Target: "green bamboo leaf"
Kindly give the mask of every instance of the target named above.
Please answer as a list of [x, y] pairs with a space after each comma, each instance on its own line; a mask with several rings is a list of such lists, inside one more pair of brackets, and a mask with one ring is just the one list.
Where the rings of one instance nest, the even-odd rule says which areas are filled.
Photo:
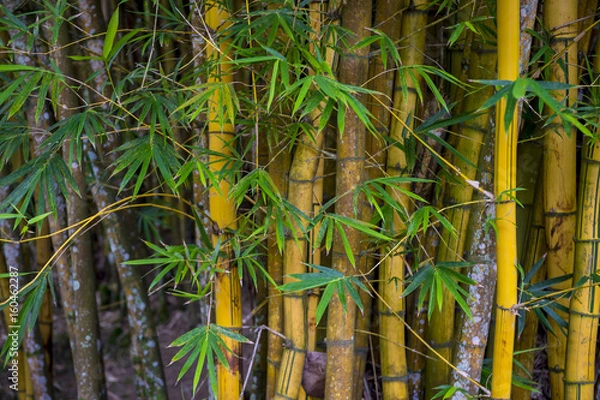
[[318, 325], [327, 308], [327, 307], [330, 302], [334, 292], [335, 286], [332, 284], [328, 284], [325, 288], [318, 303], [316, 313], [316, 321], [317, 325]]
[[354, 281], [351, 276], [350, 279], [347, 279], [342, 282], [345, 288], [345, 291], [347, 291], [354, 302], [358, 308], [361, 312], [362, 313], [364, 313], [364, 308], [362, 302], [358, 293], [355, 287], [354, 286]]
[[440, 271], [439, 276], [442, 282], [443, 281], [445, 286], [455, 300], [459, 305], [465, 314], [471, 319], [473, 318], [472, 312], [463, 297], [464, 293], [460, 293], [461, 289], [455, 281], [447, 275]]
[[91, 56], [70, 55], [69, 55], [68, 58], [73, 60], [76, 61], [81, 61], [96, 60], [100, 59], [99, 57]]
[[277, 87], [276, 85], [277, 81], [276, 77], [278, 73], [280, 60], [276, 60], [273, 65], [273, 68], [271, 74], [272, 77], [269, 89], [269, 96], [267, 102], [267, 111], [270, 111], [273, 100], [274, 99]]
[[[46, 212], [46, 213], [39, 215], [33, 217], [26, 222], [30, 225], [32, 225], [43, 220], [50, 215], [52, 215], [52, 212]], [[1, 216], [0, 218], [1, 220]]]
[[527, 91], [528, 85], [528, 79], [526, 78], [518, 78], [514, 83], [512, 89], [512, 96], [517, 99], [520, 99], [524, 97]]
[[[193, 340], [200, 336], [205, 328], [206, 327], [200, 326], [202, 327], [196, 327], [180, 336], [172, 342], [169, 346], [170, 347], [180, 347]], [[181, 358], [180, 356], [178, 359]]]
[[341, 136], [345, 131], [345, 114], [346, 110], [345, 107], [338, 107], [337, 117], [338, 131]]
[[[182, 366], [178, 375], [177, 381], [181, 380], [181, 379], [191, 367], [195, 361], [202, 362], [198, 358], [201, 348], [191, 343], [185, 346], [190, 346], [189, 351], [186, 351], [183, 355], [190, 353], [186, 361]], [[176, 362], [179, 358], [179, 353], [173, 357], [171, 363]]]
[[[304, 78], [300, 81], [298, 83], [302, 85], [296, 99], [292, 112], [292, 114], [295, 114], [300, 108], [312, 84], [312, 79], [310, 76]], [[294, 87], [293, 85], [292, 88]]]
[[211, 324], [211, 329], [219, 334], [230, 338], [241, 343], [248, 343], [252, 344], [252, 343], [249, 339], [242, 335], [229, 329], [215, 324]]
[[30, 66], [13, 64], [0, 64], [0, 72], [17, 72], [28, 71], [43, 72], [46, 70], [39, 68]]
[[443, 285], [440, 277], [438, 273], [436, 272], [433, 276], [432, 295], [436, 296], [435, 297], [435, 302], [432, 302], [432, 304], [436, 304], [434, 303], [437, 302], [438, 310], [440, 311], [442, 310], [443, 302]]
[[103, 48], [103, 57], [105, 61], [108, 61], [112, 49], [114, 44], [114, 42], [118, 28], [119, 22], [119, 7], [117, 7], [114, 12], [109, 21], [105, 37]]
[[37, 72], [30, 75], [29, 76], [25, 84], [21, 88], [14, 99], [11, 107], [8, 113], [9, 118], [19, 112], [25, 103], [32, 95], [36, 87], [38, 82], [42, 77], [42, 72]]
[[336, 220], [335, 225], [337, 229], [339, 237], [341, 238], [345, 253], [351, 265], [355, 267], [355, 260], [353, 252], [353, 249], [341, 224], [337, 221]]

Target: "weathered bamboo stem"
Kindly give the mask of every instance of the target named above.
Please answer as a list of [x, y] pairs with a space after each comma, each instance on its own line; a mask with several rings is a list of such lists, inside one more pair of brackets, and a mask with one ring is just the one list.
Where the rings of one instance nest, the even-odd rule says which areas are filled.
[[[479, 394], [479, 388], [473, 381], [480, 382], [493, 305], [496, 282], [496, 260], [495, 247], [496, 243], [493, 231], [486, 224], [495, 217], [495, 207], [488, 199], [479, 194], [476, 199], [480, 201], [474, 205], [471, 211], [469, 225], [469, 231], [470, 237], [466, 239], [470, 244], [466, 261], [474, 264], [467, 269], [466, 276], [478, 283], [468, 287], [469, 297], [466, 302], [472, 314], [472, 318], [463, 313], [460, 314], [457, 329], [458, 334], [454, 354], [453, 363], [461, 372], [452, 370], [450, 385], [466, 390], [470, 394], [475, 395]], [[494, 150], [492, 133], [488, 133], [484, 139], [484, 144], [480, 155], [478, 179], [481, 185], [486, 191], [492, 189], [493, 183]], [[454, 399], [467, 399], [463, 393], [456, 393]]]
[[[346, 311], [336, 293], [329, 302], [327, 331], [327, 360], [325, 397], [329, 399], [353, 399], [354, 339], [356, 305], [348, 293], [344, 293], [346, 305]], [[336, 214], [351, 218], [360, 217], [360, 209], [357, 217], [354, 207], [352, 193], [363, 180], [365, 160], [365, 145], [366, 129], [352, 110], [347, 110], [345, 131], [339, 133], [337, 144], [336, 175], [336, 193], [339, 197], [335, 205]], [[342, 7], [342, 26], [354, 34], [347, 38], [349, 46], [370, 34], [365, 28], [371, 25], [371, 12], [372, 4], [368, 2], [349, 2]], [[364, 48], [341, 57], [339, 78], [341, 82], [356, 85], [362, 85], [368, 77], [368, 48]], [[344, 245], [340, 233], [335, 233], [332, 252], [332, 267], [348, 276], [356, 274], [356, 268], [350, 261], [344, 249]], [[352, 251], [360, 252], [360, 233], [355, 229], [343, 227]], [[355, 260], [359, 260], [360, 254], [353, 254]]]
[[[140, 255], [134, 240], [135, 233], [127, 227], [127, 221], [132, 216], [126, 213], [119, 216], [111, 212], [102, 222], [110, 248], [113, 255], [126, 300], [130, 333], [132, 339], [131, 356], [136, 374], [136, 389], [138, 397], [162, 399], [167, 397], [164, 374], [155, 326], [145, 286], [136, 267], [124, 264], [124, 262]], [[92, 167], [94, 182], [91, 186], [92, 195], [97, 208], [102, 211], [116, 200], [115, 186], [104, 180], [105, 162], [114, 160], [114, 153], [109, 153], [118, 143], [117, 136], [109, 135], [102, 145], [103, 154], [99, 154], [88, 145], [84, 145], [84, 151]], [[82, 32], [87, 35], [85, 47], [90, 54], [98, 56], [102, 54], [103, 39], [95, 35], [106, 30], [100, 3], [96, 0], [81, 0], [78, 4], [80, 11], [77, 20]], [[93, 99], [103, 109], [108, 108], [108, 104], [102, 96], [109, 96], [111, 91], [107, 84], [109, 82], [105, 62], [91, 59], [89, 67], [94, 77], [92, 84], [94, 90]]]
[[[100, 344], [99, 324], [96, 301], [95, 273], [90, 233], [84, 230], [73, 239], [70, 251], [71, 260], [71, 272], [69, 285], [61, 289], [71, 292], [69, 296], [73, 301], [74, 313], [73, 333], [74, 345], [73, 352], [78, 396], [87, 399], [104, 399], [106, 395], [103, 362]], [[87, 193], [86, 179], [83, 165], [77, 161], [74, 154], [70, 154], [72, 146], [70, 142], [64, 142], [62, 150], [65, 161], [71, 168], [71, 172], [77, 185], [79, 194], [69, 187], [69, 199], [67, 203], [67, 225], [72, 226], [88, 217], [88, 209], [86, 197]], [[69, 55], [69, 39], [67, 29], [67, 25], [63, 23], [60, 27], [56, 43], [54, 43], [53, 54], [54, 61], [57, 67], [64, 76], [71, 77], [75, 75]], [[74, 116], [78, 105], [78, 100], [72, 89], [64, 84], [58, 87], [57, 100], [59, 104], [57, 108], [57, 120], [65, 120]], [[69, 234], [75, 234], [75, 229], [70, 229]]]

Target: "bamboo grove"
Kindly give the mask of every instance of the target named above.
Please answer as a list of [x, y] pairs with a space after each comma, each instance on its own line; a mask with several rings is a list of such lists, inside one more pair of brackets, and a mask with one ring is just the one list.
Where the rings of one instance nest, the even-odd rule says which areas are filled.
[[[63, 399], [66, 394], [59, 366], [72, 359], [73, 392], [80, 399], [128, 398], [111, 387], [109, 346], [102, 333], [106, 326], [104, 297], [109, 296], [126, 323], [134, 397], [141, 399], [193, 398], [250, 399], [599, 399], [597, 363], [599, 228], [600, 145], [597, 136], [600, 101], [600, 48], [597, 0], [208, 0], [187, 2], [180, 0], [4, 0], [0, 5], [0, 295], [2, 318], [3, 399]], [[158, 329], [175, 306], [192, 326], [165, 344]], [[68, 355], [51, 350], [58, 330], [66, 330]], [[191, 393], [176, 390], [186, 378], [191, 382]], [[11, 366], [18, 366], [18, 378], [11, 387]], [[176, 349], [165, 363], [166, 346]]]

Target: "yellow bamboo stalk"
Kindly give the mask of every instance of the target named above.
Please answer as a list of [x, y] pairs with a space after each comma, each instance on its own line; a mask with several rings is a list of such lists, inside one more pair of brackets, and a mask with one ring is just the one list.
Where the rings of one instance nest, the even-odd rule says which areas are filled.
[[[308, 339], [307, 303], [303, 293], [286, 293], [283, 298], [284, 334], [290, 341], [291, 345], [284, 348], [281, 358], [281, 365], [277, 381], [275, 399], [304, 398], [305, 394], [301, 384]], [[325, 132], [320, 131], [315, 134], [314, 141], [306, 133], [300, 136], [290, 169], [288, 181], [288, 201], [299, 210], [310, 216], [313, 211], [314, 182], [317, 175], [325, 136]], [[308, 260], [307, 245], [308, 238], [305, 233], [308, 225], [305, 221], [295, 227], [294, 231], [285, 240], [283, 262], [284, 284], [293, 280], [288, 275], [306, 272], [305, 262]], [[310, 4], [310, 16], [315, 42], [320, 39], [319, 34], [321, 25], [326, 23], [326, 5], [321, 2]], [[334, 52], [329, 48], [324, 58], [329, 65], [333, 66]], [[316, 110], [311, 116], [314, 126], [319, 126], [320, 113]], [[329, 3], [329, 10], [335, 10], [338, 5], [337, 0]]]
[[[405, 310], [404, 300], [401, 295], [404, 289], [403, 283], [405, 258], [403, 246], [395, 249], [384, 261], [380, 271], [381, 295], [390, 308], [380, 309], [380, 331], [382, 338], [380, 344], [380, 354], [382, 373], [383, 398], [408, 399], [408, 386], [404, 323], [397, 316], [404, 318]], [[405, 124], [393, 120], [390, 134], [392, 141], [399, 144], [388, 149], [386, 171], [391, 176], [400, 176], [408, 174], [407, 155], [402, 149], [405, 134], [414, 126], [414, 120], [417, 108], [417, 96], [416, 87], [420, 86], [420, 82], [407, 77], [406, 82], [408, 91], [406, 98], [398, 88], [394, 94], [394, 108], [398, 110], [398, 116]], [[404, 66], [420, 65], [424, 63], [426, 12], [429, 1], [416, 1], [402, 14], [401, 37], [406, 38], [400, 50], [400, 57]], [[406, 212], [410, 213], [413, 206], [408, 196], [393, 190], [389, 194], [403, 206]], [[405, 230], [405, 225], [399, 216], [395, 214], [393, 223], [395, 233]], [[399, 76], [395, 79], [397, 88], [403, 83]], [[410, 191], [410, 184], [405, 184], [404, 189]]]
[[[214, 286], [215, 295], [216, 323], [227, 328], [241, 328], [241, 288], [237, 268], [226, 259], [220, 259], [217, 267], [225, 271], [217, 274]], [[231, 145], [234, 139], [235, 131], [232, 121], [226, 121], [218, 105], [222, 100], [223, 93], [216, 89], [211, 99], [208, 114], [209, 149], [214, 153], [209, 156], [209, 167], [211, 171], [218, 174], [226, 165], [227, 157], [232, 155]], [[215, 245], [226, 229], [233, 229], [237, 228], [235, 204], [228, 195], [232, 183], [222, 178], [217, 187], [211, 186], [209, 190], [209, 208], [210, 216], [216, 226], [212, 239]], [[223, 336], [224, 343], [231, 351], [227, 357], [229, 369], [219, 362], [218, 369], [218, 399], [238, 399], [241, 390], [239, 357], [241, 348], [239, 342]], [[214, 33], [226, 28], [229, 23], [229, 11], [215, 2], [206, 2], [205, 17], [207, 25]], [[208, 79], [207, 84], [218, 83], [229, 85], [233, 84], [233, 76], [230, 65], [222, 62], [218, 62], [216, 68]], [[216, 61], [228, 53], [230, 44], [228, 40], [221, 40], [218, 45], [209, 44], [207, 48], [207, 59]]]
[[[464, 261], [462, 256], [466, 245], [467, 230], [471, 211], [469, 203], [473, 196], [473, 188], [462, 180], [455, 182], [447, 181], [444, 199], [445, 205], [450, 206], [446, 216], [454, 228], [455, 233], [443, 228], [437, 255], [437, 262], [459, 262]], [[490, 110], [457, 127], [458, 138], [455, 148], [467, 161], [454, 156], [453, 163], [462, 174], [470, 180], [476, 180], [478, 163], [485, 136], [489, 131]], [[433, 348], [448, 360], [452, 358], [452, 348], [454, 343], [455, 299], [448, 290], [444, 289], [442, 309], [436, 306], [431, 317], [427, 338]], [[487, 42], [479, 40], [473, 43], [470, 55], [468, 75], [469, 79], [493, 79], [497, 58], [496, 49], [489, 44], [490, 37]], [[426, 361], [426, 398], [433, 397], [436, 387], [448, 383], [450, 376], [450, 369], [448, 365], [437, 360], [430, 351], [431, 358]], [[488, 87], [463, 99], [460, 108], [466, 112], [477, 110], [492, 94], [492, 88]], [[489, 15], [488, 5], [480, 4], [476, 10], [476, 16]], [[490, 22], [488, 28], [494, 29]]]
[[[503, 98], [497, 106], [495, 164], [495, 193], [497, 197], [496, 214], [497, 242], [497, 257], [498, 279], [497, 288], [495, 338], [493, 350], [492, 399], [510, 399], [511, 391], [514, 342], [515, 332], [515, 316], [512, 309], [517, 299], [517, 283], [516, 206], [513, 190], [516, 184], [516, 163], [517, 121], [515, 117], [507, 128], [504, 122], [506, 110], [506, 102]], [[498, 49], [498, 79], [513, 80], [518, 79], [520, 46], [519, 0], [504, 0], [497, 3]]]
[[[268, 341], [267, 368], [267, 385], [266, 394], [268, 399], [274, 398], [275, 393], [276, 381], [281, 361], [283, 341], [281, 337], [275, 334], [269, 333]], [[290, 163], [290, 152], [283, 149], [278, 146], [274, 146], [271, 151], [271, 162], [268, 167], [269, 174], [280, 192], [287, 197], [287, 179], [286, 172], [288, 171]], [[283, 332], [283, 300], [277, 288], [272, 285], [268, 285], [268, 324], [270, 328], [277, 332]], [[278, 248], [273, 232], [269, 235], [268, 244], [268, 271], [273, 280], [279, 285], [283, 284], [283, 257]]]
[[[573, 295], [571, 299], [565, 377], [565, 399], [577, 399], [582, 400], [594, 398], [595, 363], [596, 345], [600, 307], [600, 297], [597, 292], [597, 288], [589, 275], [597, 273], [600, 256], [598, 249], [600, 238], [599, 230], [600, 226], [599, 214], [600, 210], [600, 200], [597, 195], [600, 188], [600, 143], [587, 136], [582, 151], [582, 159], [580, 179], [579, 206], [577, 216], [577, 225], [575, 249], [575, 261], [573, 279], [580, 287]], [[595, 50], [594, 69], [596, 76], [600, 71], [600, 45], [597, 41]]]
[[[531, 213], [531, 218], [528, 229], [528, 233], [525, 244], [521, 252], [520, 260], [526, 274], [547, 252], [545, 233], [543, 205], [543, 185], [540, 179], [536, 185], [534, 202]], [[529, 351], [535, 347], [539, 321], [530, 311], [525, 314], [525, 325], [521, 334], [516, 340], [515, 349], [520, 352], [514, 357], [522, 367], [516, 370], [516, 375], [530, 380], [533, 370], [535, 352]], [[515, 387], [512, 394], [513, 400], [529, 400], [531, 397], [531, 391], [519, 387]], [[545, 263], [540, 268], [530, 282], [534, 284], [544, 279], [546, 272]], [[518, 151], [522, 152], [522, 146], [520, 146]], [[520, 219], [516, 220], [520, 223]]]
[[[369, 75], [370, 83], [369, 88], [381, 94], [379, 102], [372, 98], [366, 103], [373, 116], [373, 124], [382, 135], [389, 135], [390, 130], [391, 116], [390, 110], [393, 105], [393, 97], [395, 82], [392, 60], [383, 60], [381, 52], [376, 48], [372, 48], [373, 55], [370, 64]], [[355, 360], [354, 380], [355, 388], [355, 395], [358, 397], [362, 396], [364, 389], [364, 375], [370, 343], [370, 336], [366, 333], [377, 327], [371, 327], [371, 318], [372, 298], [368, 292], [359, 292], [365, 311], [364, 317], [356, 319]], [[392, 39], [400, 36], [400, 28], [402, 20], [402, 13], [406, 1], [396, 0], [377, 0], [375, 7], [375, 16], [373, 27], [380, 30]], [[368, 164], [365, 170], [366, 179], [370, 180], [383, 176], [387, 154], [384, 150], [384, 142], [381, 138], [374, 135], [366, 135], [366, 149]], [[372, 271], [376, 260], [370, 256], [372, 244], [367, 240], [363, 240], [361, 246], [361, 256], [358, 261], [359, 271], [369, 279], [374, 275]], [[373, 206], [362, 199], [361, 204], [362, 218], [367, 221], [371, 220], [373, 213]]]
[[[560, 119], [556, 118], [548, 127], [545, 133], [544, 178], [546, 185], [544, 195], [547, 242], [549, 250], [546, 262], [548, 279], [572, 273], [574, 261], [574, 241], [576, 222], [576, 140], [575, 130], [568, 132], [563, 128]], [[579, 32], [576, 21], [578, 14], [577, 0], [549, 0], [544, 3], [544, 23], [553, 35], [552, 48], [562, 59], [562, 64], [556, 60], [550, 67], [550, 81], [576, 84], [578, 80], [577, 61], [577, 47], [573, 40]], [[548, 334], [548, 358], [552, 400], [564, 399], [564, 374], [567, 339], [559, 325], [551, 320], [555, 335]], [[577, 90], [553, 92], [557, 100], [571, 106], [576, 100]], [[554, 287], [559, 290], [569, 288], [572, 282], [568, 281]], [[568, 307], [568, 299], [558, 300], [563, 306]], [[565, 313], [558, 312], [567, 321], [569, 316]], [[554, 112], [548, 110], [549, 116]]]
[[[317, 333], [317, 318], [316, 314], [320, 293], [318, 289], [313, 289], [307, 293], [307, 351], [312, 352], [317, 351], [317, 342], [318, 338]], [[324, 165], [323, 157], [320, 156], [313, 187], [313, 215], [317, 214], [323, 203], [323, 187]], [[309, 246], [307, 263], [321, 266], [321, 249], [315, 246], [317, 234], [321, 225], [319, 224], [309, 232]], [[299, 400], [308, 399], [310, 400], [315, 399], [302, 391], [299, 396]], [[318, 272], [311, 268], [309, 268], [310, 272]]]
[[[284, 312], [284, 334], [290, 341], [290, 345], [284, 348], [276, 389], [275, 399], [295, 399], [299, 396], [305, 356], [307, 339], [306, 314], [305, 299], [302, 293], [285, 293], [283, 302]], [[323, 132], [316, 134], [316, 142], [312, 142], [306, 133], [300, 137], [299, 141], [290, 170], [289, 177], [288, 199], [293, 206], [309, 215], [312, 210], [313, 180], [316, 173], [324, 136]], [[296, 226], [294, 232], [286, 239], [283, 264], [284, 270], [284, 284], [293, 280], [288, 275], [307, 272], [304, 263], [306, 256], [306, 240], [305, 233], [307, 224], [305, 223], [301, 226]]]

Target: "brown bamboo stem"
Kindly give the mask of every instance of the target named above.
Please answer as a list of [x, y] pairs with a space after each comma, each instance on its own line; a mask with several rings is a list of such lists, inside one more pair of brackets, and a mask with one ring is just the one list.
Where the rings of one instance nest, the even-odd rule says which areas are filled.
[[[346, 292], [346, 311], [336, 293], [329, 302], [327, 332], [327, 361], [325, 397], [329, 399], [350, 399], [354, 396], [352, 383], [354, 366], [354, 335], [356, 312], [356, 304]], [[346, 110], [346, 129], [339, 133], [337, 145], [336, 174], [336, 193], [339, 197], [335, 205], [335, 213], [350, 218], [359, 217], [355, 213], [352, 194], [362, 181], [365, 162], [365, 145], [366, 129], [352, 110]], [[342, 26], [351, 31], [353, 35], [347, 39], [350, 46], [370, 34], [365, 28], [371, 25], [371, 10], [372, 6], [370, 2], [349, 2], [342, 7]], [[362, 85], [368, 77], [368, 49], [364, 48], [343, 56], [340, 62], [340, 71], [339, 78], [341, 82], [356, 85]], [[350, 262], [340, 235], [335, 233], [332, 252], [332, 267], [348, 276], [356, 273], [355, 265]], [[359, 252], [361, 235], [357, 230], [344, 227], [344, 231], [352, 251]], [[355, 260], [359, 260], [360, 254], [353, 254]]]

